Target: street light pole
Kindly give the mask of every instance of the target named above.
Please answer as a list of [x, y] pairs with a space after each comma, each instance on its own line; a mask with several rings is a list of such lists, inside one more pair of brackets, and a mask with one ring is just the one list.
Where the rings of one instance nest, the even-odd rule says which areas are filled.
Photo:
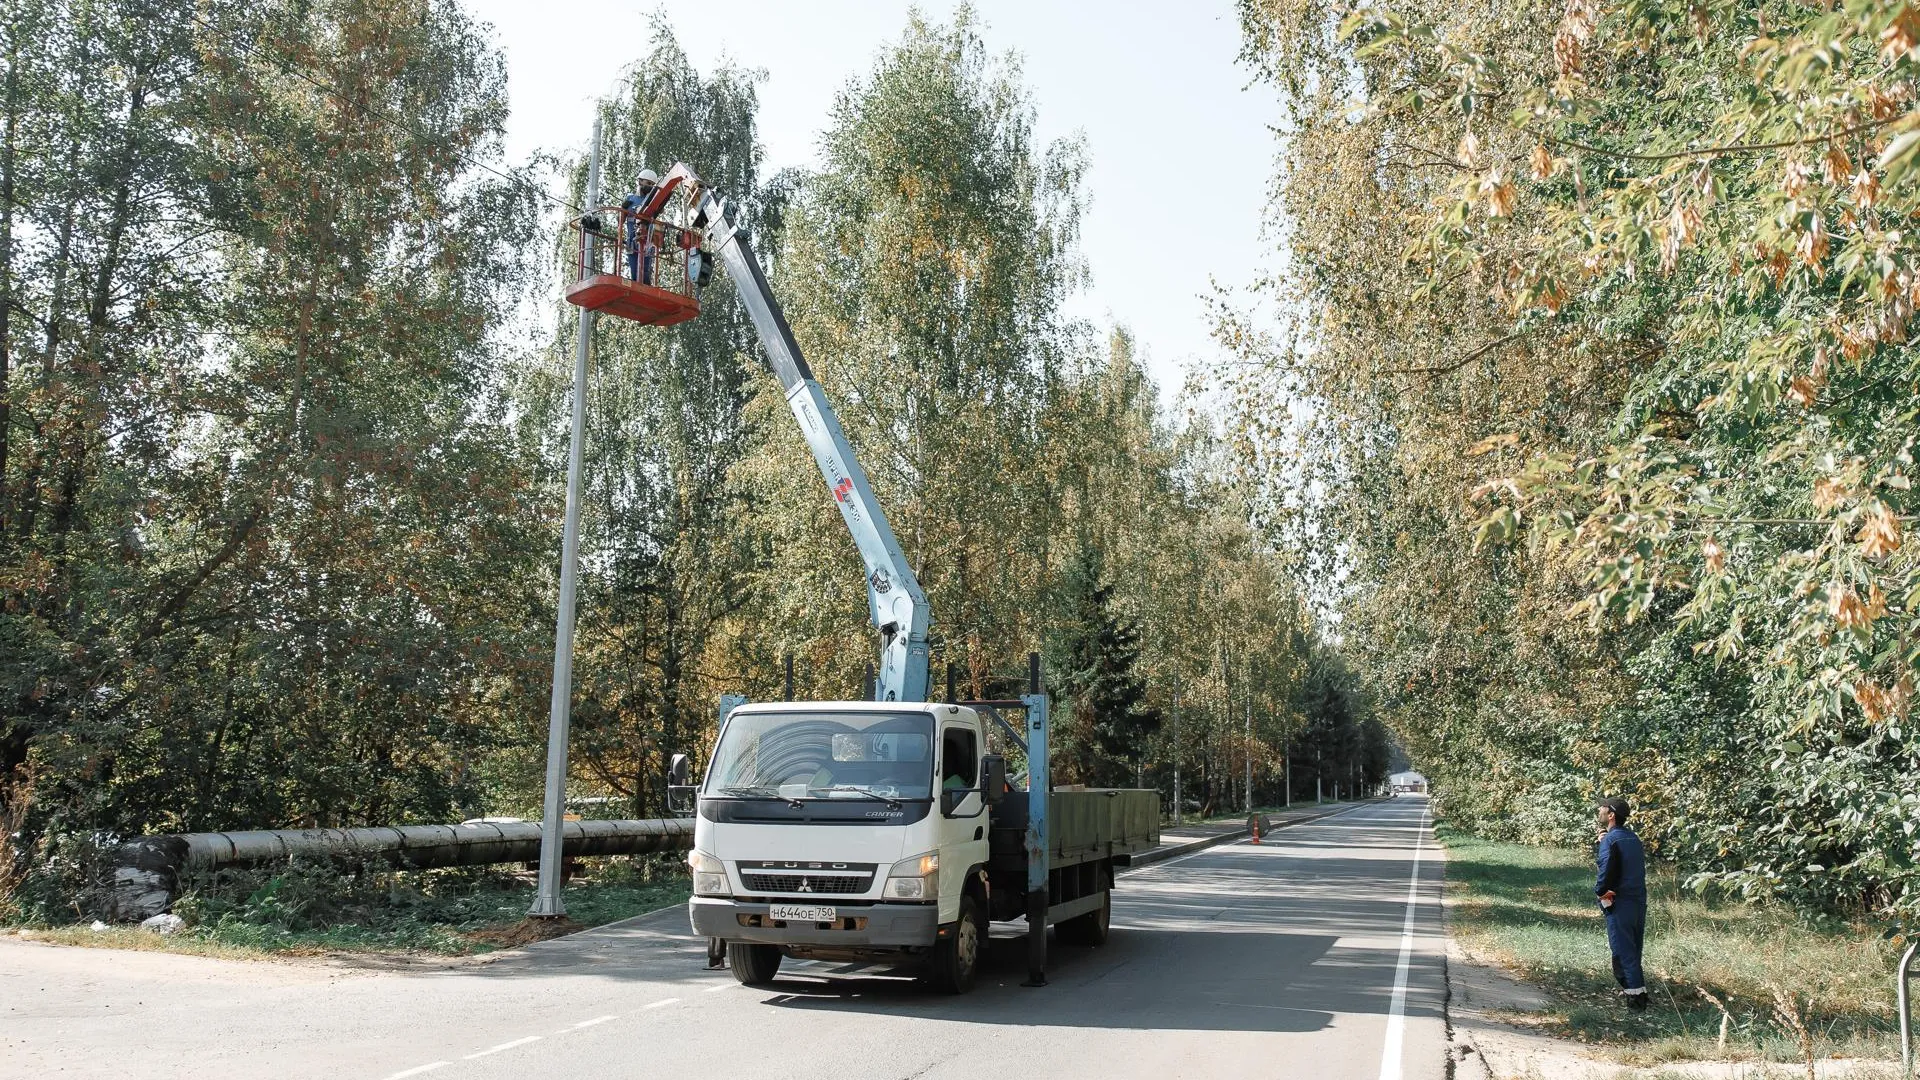
[[1180, 694], [1177, 689], [1174, 694], [1174, 703], [1175, 748], [1173, 774], [1173, 800], [1174, 806], [1173, 819], [1176, 826], [1181, 825], [1182, 803], [1180, 760], [1182, 731], [1180, 709]]
[[[559, 918], [566, 914], [560, 893], [566, 780], [568, 755], [582, 466], [589, 349], [595, 312], [583, 307], [579, 316], [573, 384], [571, 426], [561, 560], [561, 573], [550, 706], [550, 725], [537, 894], [528, 914], [534, 918]], [[586, 210], [592, 213], [599, 201], [601, 120], [596, 116], [589, 162]], [[589, 233], [585, 238], [588, 268], [594, 266], [594, 237]]]
[[1251, 717], [1252, 680], [1249, 679], [1245, 700], [1245, 714], [1243, 740], [1245, 744], [1245, 811], [1251, 815], [1253, 802], [1252, 797], [1252, 762]]

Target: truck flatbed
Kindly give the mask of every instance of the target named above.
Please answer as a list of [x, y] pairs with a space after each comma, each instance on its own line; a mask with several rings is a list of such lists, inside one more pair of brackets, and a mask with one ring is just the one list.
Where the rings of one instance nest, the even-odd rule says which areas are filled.
[[[1150, 789], [1095, 788], [1056, 790], [1048, 794], [1049, 865], [1056, 868], [1109, 858], [1125, 858], [1158, 846], [1160, 838], [1160, 793]], [[993, 869], [1024, 873], [1026, 864], [1025, 837], [1029, 815], [1027, 800], [1009, 798], [992, 807], [991, 850]]]

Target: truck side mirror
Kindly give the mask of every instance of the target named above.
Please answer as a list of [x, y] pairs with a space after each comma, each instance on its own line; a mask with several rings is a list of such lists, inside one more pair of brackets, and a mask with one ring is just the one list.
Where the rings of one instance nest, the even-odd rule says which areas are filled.
[[671, 756], [668, 772], [668, 810], [677, 815], [691, 814], [693, 810], [693, 795], [696, 789], [689, 781], [691, 762], [687, 754], [677, 753]]
[[982, 776], [983, 798], [990, 805], [998, 804], [1003, 800], [1007, 790], [1005, 757], [991, 753], [982, 758]]

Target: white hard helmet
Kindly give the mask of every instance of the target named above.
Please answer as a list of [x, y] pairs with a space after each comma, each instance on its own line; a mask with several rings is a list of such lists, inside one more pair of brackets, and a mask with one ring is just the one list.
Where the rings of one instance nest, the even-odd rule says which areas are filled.
[[659, 179], [658, 175], [654, 170], [647, 168], [640, 171], [637, 178], [636, 189], [642, 189], [651, 188], [657, 186]]

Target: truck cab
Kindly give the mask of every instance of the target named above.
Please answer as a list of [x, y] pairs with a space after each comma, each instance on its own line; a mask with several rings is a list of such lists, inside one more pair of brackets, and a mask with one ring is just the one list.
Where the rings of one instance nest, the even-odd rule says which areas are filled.
[[1005, 789], [1003, 767], [985, 754], [986, 734], [979, 713], [963, 705], [905, 702], [791, 702], [741, 705], [728, 714], [697, 795], [691, 921], [696, 934], [727, 942], [731, 967], [742, 982], [764, 983], [773, 977], [782, 956], [816, 959], [897, 958], [925, 963], [929, 979], [954, 991], [967, 988], [987, 933], [990, 807]]

